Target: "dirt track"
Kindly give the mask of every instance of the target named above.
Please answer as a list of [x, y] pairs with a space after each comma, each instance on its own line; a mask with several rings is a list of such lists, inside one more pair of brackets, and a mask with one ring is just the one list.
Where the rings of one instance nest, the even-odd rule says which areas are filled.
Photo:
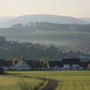
[[[58, 85], [58, 81], [56, 80], [45, 78], [40, 78], [34, 77], [24, 76], [22, 77], [30, 78], [34, 78], [46, 81], [47, 79], [48, 82], [46, 86], [41, 89], [40, 90], [55, 90], [56, 89]], [[38, 89], [35, 88], [34, 90], [39, 90], [39, 88], [43, 85], [44, 85], [44, 83], [37, 88]]]
[[47, 85], [42, 89], [40, 90], [55, 90], [56, 89], [58, 85], [58, 81], [51, 79], [47, 79], [48, 81]]

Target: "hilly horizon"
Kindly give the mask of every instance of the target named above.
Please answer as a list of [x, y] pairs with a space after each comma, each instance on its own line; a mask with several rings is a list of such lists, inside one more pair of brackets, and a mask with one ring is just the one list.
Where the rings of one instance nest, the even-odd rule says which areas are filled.
[[13, 18], [15, 17], [11, 16], [0, 16], [0, 22], [4, 22]]
[[4, 36], [8, 39], [6, 40], [15, 40], [21, 42], [30, 42], [44, 44], [50, 45], [48, 44], [54, 44], [55, 46], [59, 46], [63, 45], [72, 47], [76, 49], [80, 48], [85, 49], [90, 48], [90, 42], [87, 41], [90, 40], [90, 25], [88, 24], [61, 24], [51, 23], [41, 22], [43, 23], [37, 22], [39, 23], [33, 23], [28, 25], [28, 24], [26, 25], [16, 24], [9, 28], [0, 28], [0, 36]]
[[[90, 29], [90, 24], [85, 22], [85, 21], [78, 18], [75, 18], [67, 16], [48, 15], [42, 14], [44, 15], [27, 15], [16, 17], [14, 17], [1, 23], [0, 24], [0, 36], [4, 36], [8, 39], [6, 40], [15, 40], [23, 42], [23, 41], [26, 42], [42, 43], [45, 44], [52, 44], [60, 46], [61, 45], [68, 45], [73, 47], [77, 47], [79, 45], [80, 48], [84, 46], [90, 47], [89, 46], [89, 42], [88, 41], [90, 38], [90, 34], [89, 34], [90, 32], [89, 27]], [[86, 43], [87, 41], [88, 43], [88, 44]], [[82, 44], [83, 46], [81, 46]]]
[[42, 14], [38, 14], [36, 15], [24, 15], [16, 17], [11, 18], [7, 20], [0, 22], [0, 27], [11, 27], [12, 25], [20, 23], [25, 25], [33, 22], [47, 22], [52, 23], [65, 24], [89, 24], [87, 22], [78, 18], [76, 18], [68, 16], [62, 16], [56, 15]]
[[79, 18], [82, 20], [89, 23], [90, 25], [90, 17], [82, 17], [84, 18]]

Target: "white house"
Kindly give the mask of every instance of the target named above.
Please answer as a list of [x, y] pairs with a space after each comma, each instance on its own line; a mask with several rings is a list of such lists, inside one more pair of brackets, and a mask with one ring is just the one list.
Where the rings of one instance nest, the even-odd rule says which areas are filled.
[[21, 60], [19, 61], [14, 65], [13, 69], [16, 70], [27, 70], [25, 71], [31, 70], [31, 68], [29, 64], [28, 63], [27, 64], [25, 60]]
[[71, 68], [74, 70], [79, 70], [80, 69], [80, 65], [78, 64], [73, 64]]
[[63, 70], [70, 70], [70, 65], [68, 64], [64, 64], [63, 66]]

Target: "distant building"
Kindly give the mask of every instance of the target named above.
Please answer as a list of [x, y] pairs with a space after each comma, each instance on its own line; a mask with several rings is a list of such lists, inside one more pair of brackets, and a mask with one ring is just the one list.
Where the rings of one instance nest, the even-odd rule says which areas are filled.
[[0, 68], [2, 68], [4, 70], [10, 70], [25, 71], [32, 71], [30, 70], [39, 71], [44, 71], [42, 70], [47, 71], [53, 71], [68, 70], [79, 70], [83, 69], [86, 70], [86, 69], [90, 70], [90, 61], [86, 60], [81, 60], [78, 58], [64, 58], [61, 60], [55, 60], [57, 61], [53, 60], [52, 61], [38, 60], [25, 60], [19, 57], [15, 58], [14, 59], [10, 61], [4, 60], [0, 60]]
[[63, 69], [66, 70], [70, 70], [70, 69], [74, 70], [78, 70], [80, 67], [80, 59], [78, 58], [64, 58], [63, 61]]
[[62, 61], [48, 61], [49, 65], [49, 66], [48, 70], [57, 71], [62, 70], [63, 65]]
[[21, 70], [26, 71], [31, 70], [31, 68], [29, 64], [24, 60], [21, 60], [17, 62], [13, 67], [14, 70], [18, 70], [23, 71]]
[[0, 61], [0, 68], [1, 68], [5, 71], [10, 70], [12, 66], [12, 62], [11, 61], [1, 60]]

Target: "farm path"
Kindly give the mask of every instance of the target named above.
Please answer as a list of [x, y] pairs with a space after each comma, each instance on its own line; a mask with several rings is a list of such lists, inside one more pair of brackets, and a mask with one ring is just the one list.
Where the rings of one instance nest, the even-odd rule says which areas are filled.
[[49, 81], [48, 82], [47, 85], [43, 88], [40, 90], [55, 90], [56, 89], [58, 85], [58, 81], [56, 80], [51, 79], [45, 79]]
[[[39, 77], [21, 76], [21, 77], [25, 77], [25, 78], [36, 78], [36, 79], [39, 79], [45, 82], [33, 90], [55, 90], [57, 87], [59, 82], [57, 80], [54, 80], [54, 79], [48, 79], [48, 78], [38, 78]], [[46, 80], [48, 81], [45, 87], [42, 88], [42, 89], [38, 89], [41, 88], [41, 86], [43, 86], [45, 83]], [[20, 76], [19, 76], [20, 77]]]

